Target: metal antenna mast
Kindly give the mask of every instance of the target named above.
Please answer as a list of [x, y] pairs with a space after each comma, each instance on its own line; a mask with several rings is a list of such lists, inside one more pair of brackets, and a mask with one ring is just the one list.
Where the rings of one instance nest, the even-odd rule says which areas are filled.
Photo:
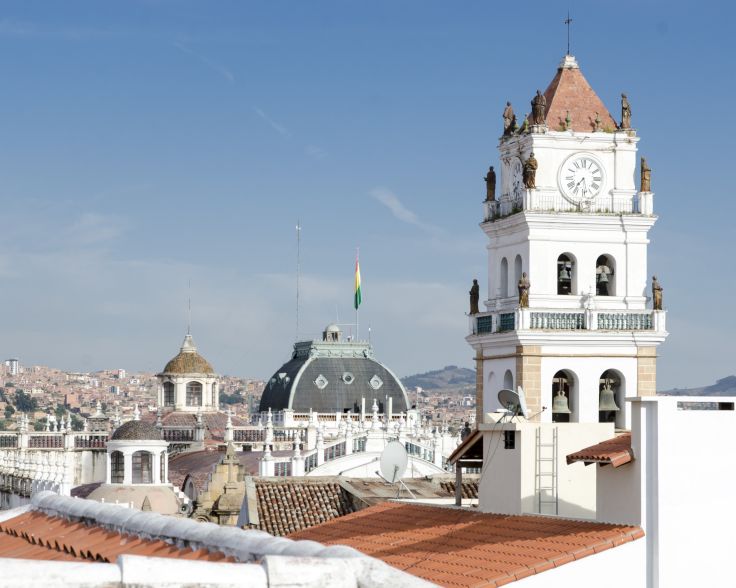
[[187, 335], [191, 335], [191, 279], [189, 279], [188, 284], [188, 306], [187, 327]]
[[563, 21], [567, 26], [567, 50], [566, 54], [570, 56], [570, 34], [571, 24], [573, 20], [570, 16], [569, 12], [568, 10], [567, 18]]
[[296, 274], [296, 326], [295, 341], [299, 342], [299, 314], [300, 308], [299, 306], [300, 302], [299, 297], [300, 291], [300, 241], [301, 227], [298, 219], [296, 227], [297, 247]]

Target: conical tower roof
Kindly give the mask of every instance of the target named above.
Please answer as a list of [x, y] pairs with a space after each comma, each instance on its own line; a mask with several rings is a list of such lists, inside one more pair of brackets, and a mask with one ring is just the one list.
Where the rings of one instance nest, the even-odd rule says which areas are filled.
[[565, 122], [569, 112], [570, 121], [570, 130], [581, 132], [593, 132], [596, 126], [596, 115], [600, 120], [600, 130], [610, 132], [616, 130], [617, 124], [611, 114], [583, 75], [577, 62], [573, 56], [567, 54], [561, 62], [555, 76], [544, 93], [546, 100], [546, 123], [549, 129], [554, 131], [565, 130]]
[[179, 354], [169, 361], [162, 372], [162, 374], [215, 374], [214, 370], [207, 360], [197, 353], [197, 349], [191, 334], [187, 334], [180, 350]]

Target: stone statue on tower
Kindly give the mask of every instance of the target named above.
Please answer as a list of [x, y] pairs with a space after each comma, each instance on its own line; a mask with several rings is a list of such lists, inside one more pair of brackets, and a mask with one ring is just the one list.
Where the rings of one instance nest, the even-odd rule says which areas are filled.
[[528, 189], [536, 189], [536, 171], [538, 167], [538, 163], [534, 156], [533, 151], [523, 165], [523, 178], [524, 186]]
[[659, 283], [656, 276], [652, 276], [652, 288], [653, 310], [663, 310], [663, 288]]
[[510, 102], [507, 100], [506, 106], [503, 112], [503, 121], [504, 135], [510, 134], [512, 126], [512, 122], [515, 118], [514, 112]]
[[641, 171], [640, 192], [651, 192], [651, 168], [649, 167], [645, 158], [641, 156], [640, 173]]
[[520, 308], [527, 308], [529, 305], [529, 295], [530, 283], [526, 272], [524, 272], [518, 283], [518, 287], [519, 305]]
[[480, 297], [478, 280], [474, 279], [469, 293], [470, 295], [470, 315], [479, 314], [479, 297]]
[[532, 125], [545, 125], [546, 107], [546, 97], [538, 90], [531, 102], [532, 110]]
[[625, 93], [621, 93], [621, 120], [620, 129], [631, 129], [631, 108]]
[[493, 166], [490, 166], [487, 174], [484, 178], [486, 185], [486, 201], [495, 201], [496, 178], [496, 174]]

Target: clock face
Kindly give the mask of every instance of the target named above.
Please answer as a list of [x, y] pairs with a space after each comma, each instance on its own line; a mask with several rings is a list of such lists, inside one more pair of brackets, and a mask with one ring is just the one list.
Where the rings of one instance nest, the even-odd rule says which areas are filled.
[[578, 202], [591, 200], [600, 194], [604, 183], [604, 173], [601, 164], [591, 156], [578, 154], [570, 157], [564, 162], [559, 171], [558, 181], [561, 192], [566, 198], [574, 202]]
[[522, 173], [523, 167], [521, 162], [518, 158], [514, 158], [511, 162], [510, 166], [511, 188], [511, 194], [515, 200], [520, 199], [522, 195], [523, 185], [523, 178]]

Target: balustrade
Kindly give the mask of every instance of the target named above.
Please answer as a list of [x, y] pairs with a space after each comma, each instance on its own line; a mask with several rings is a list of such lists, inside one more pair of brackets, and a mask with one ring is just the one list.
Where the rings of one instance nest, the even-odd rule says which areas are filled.
[[530, 328], [535, 329], [573, 330], [581, 329], [585, 329], [585, 318], [583, 313], [545, 312], [530, 312]]
[[623, 312], [621, 313], [598, 313], [598, 329], [603, 330], [653, 330], [652, 313], [645, 313]]

